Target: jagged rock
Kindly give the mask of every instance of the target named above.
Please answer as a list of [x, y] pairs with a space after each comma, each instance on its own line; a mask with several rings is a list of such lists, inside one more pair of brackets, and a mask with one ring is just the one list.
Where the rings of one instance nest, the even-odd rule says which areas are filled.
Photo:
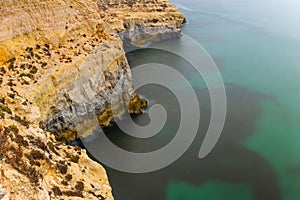
[[[5, 125], [0, 119], [0, 157], [1, 161], [0, 168], [1, 173], [0, 178], [0, 183], [11, 199], [55, 199], [59, 197], [66, 199], [71, 199], [80, 197], [84, 199], [97, 199], [101, 196], [106, 199], [113, 199], [110, 186], [105, 171], [100, 165], [93, 161], [87, 156], [86, 151], [78, 147], [71, 147], [55, 141], [54, 137], [32, 125], [28, 128], [19, 124], [11, 125], [12, 121], [7, 120]], [[0, 193], [4, 195], [4, 191], [0, 189]], [[93, 186], [98, 184], [98, 189]], [[82, 187], [76, 186], [79, 184], [84, 186]]]
[[[120, 116], [127, 110], [131, 113], [139, 114], [146, 105], [146, 101], [142, 99], [133, 91], [130, 70], [123, 47], [123, 42], [129, 45], [141, 46], [148, 42], [180, 35], [180, 26], [185, 17], [173, 6], [165, 0], [61, 0], [25, 0], [8, 0], [0, 2], [0, 70], [1, 74], [0, 113], [0, 183], [6, 192], [5, 198], [18, 199], [113, 199], [107, 176], [104, 169], [88, 157], [85, 150], [69, 146], [56, 140], [73, 140], [78, 136], [77, 125], [85, 123], [96, 116], [101, 125], [106, 126], [116, 117]], [[119, 111], [113, 115], [112, 110]], [[112, 105], [111, 101], [119, 103]], [[55, 137], [47, 131], [54, 133]]]
[[98, 4], [100, 8], [106, 12], [104, 13], [108, 16], [107, 21], [111, 30], [119, 35], [127, 45], [142, 46], [149, 42], [160, 41], [158, 40], [167, 39], [180, 36], [180, 29], [181, 25], [185, 22], [185, 16], [181, 13], [179, 13], [177, 8], [171, 4], [166, 0], [98, 0]]

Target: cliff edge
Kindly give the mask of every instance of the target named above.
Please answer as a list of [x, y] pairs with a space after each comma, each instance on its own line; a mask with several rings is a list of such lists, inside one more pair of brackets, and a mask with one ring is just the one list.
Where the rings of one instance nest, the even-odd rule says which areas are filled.
[[90, 159], [84, 150], [78, 147], [69, 146], [59, 140], [64, 141], [73, 140], [78, 137], [77, 126], [88, 121], [92, 117], [91, 112], [97, 114], [99, 123], [103, 126], [107, 126], [113, 119], [110, 102], [116, 95], [120, 97], [118, 106], [120, 111], [116, 116], [121, 116], [125, 110], [131, 113], [140, 113], [146, 102], [133, 92], [130, 70], [123, 47], [124, 43], [128, 45], [141, 46], [148, 42], [179, 36], [180, 32], [180, 27], [184, 20], [184, 16], [166, 0], [69, 0], [7, 0], [0, 3], [0, 144], [0, 198], [15, 199], [113, 199], [111, 188], [104, 168]]

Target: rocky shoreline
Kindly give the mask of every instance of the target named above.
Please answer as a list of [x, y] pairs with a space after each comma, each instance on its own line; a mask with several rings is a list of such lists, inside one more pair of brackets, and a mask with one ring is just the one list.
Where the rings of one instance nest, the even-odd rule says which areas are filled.
[[78, 138], [77, 126], [85, 122], [96, 115], [100, 124], [106, 127], [113, 120], [111, 100], [117, 96], [122, 98], [116, 100], [121, 103], [116, 105], [119, 109], [118, 117], [126, 110], [137, 115], [147, 103], [135, 94], [132, 87], [130, 69], [124, 52], [123, 45], [143, 46], [145, 43], [179, 36], [181, 25], [184, 21], [184, 16], [166, 0], [61, 0], [28, 0], [24, 1], [8, 0], [0, 3], [0, 143], [1, 147], [0, 162], [0, 199], [113, 199], [112, 192], [106, 173], [103, 167], [89, 158], [84, 149], [66, 145], [63, 141], [70, 141]]

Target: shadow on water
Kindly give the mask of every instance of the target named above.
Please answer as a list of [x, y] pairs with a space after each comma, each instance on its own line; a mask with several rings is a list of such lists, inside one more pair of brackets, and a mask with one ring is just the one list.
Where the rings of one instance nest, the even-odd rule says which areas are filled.
[[[215, 180], [233, 183], [247, 184], [256, 200], [278, 200], [282, 199], [280, 189], [275, 171], [265, 159], [259, 154], [248, 149], [241, 143], [256, 131], [256, 122], [259, 118], [261, 114], [260, 101], [265, 100], [273, 101], [272, 97], [264, 96], [233, 84], [226, 84], [227, 98], [228, 103], [227, 110], [227, 116], [222, 134], [217, 144], [211, 153], [205, 159], [198, 159], [198, 153], [208, 126], [211, 114], [209, 93], [205, 87], [201, 87], [193, 86], [198, 98], [201, 112], [201, 119], [198, 133], [191, 147], [186, 151], [182, 157], [168, 167], [154, 172], [143, 174], [132, 174], [120, 172], [110, 168], [106, 167], [116, 200], [135, 200], [140, 199], [147, 200], [151, 200], [155, 199], [162, 200], [166, 198], [166, 189], [169, 182], [174, 181], [185, 182], [199, 187], [207, 181]], [[106, 136], [113, 142], [120, 147], [135, 152], [145, 152], [161, 148], [173, 138], [177, 130], [180, 119], [180, 108], [178, 102], [173, 94], [165, 88], [157, 85], [147, 85], [137, 91], [149, 99], [150, 106], [156, 103], [163, 105], [167, 111], [168, 115], [167, 121], [164, 128], [154, 137], [147, 139], [139, 139], [133, 138], [124, 133], [116, 126], [114, 126], [104, 129]], [[191, 79], [195, 72], [191, 66], [184, 61], [174, 57], [168, 53], [157, 56], [157, 52], [147, 51], [132, 53], [128, 56], [130, 63], [132, 67], [151, 62], [165, 63], [181, 72], [187, 79]], [[145, 113], [134, 118], [135, 123], [142, 125], [149, 123], [149, 115]], [[101, 145], [101, 141], [95, 141], [96, 145]], [[184, 89], [184, 85], [177, 89]], [[142, 56], [143, 60], [139, 60]]]
[[[255, 121], [259, 118], [260, 112], [259, 101], [265, 97], [246, 90], [235, 85], [227, 85], [228, 105], [228, 111], [224, 129], [220, 139], [218, 143], [209, 156], [201, 160], [197, 158], [198, 153], [208, 122], [210, 114], [206, 113], [206, 109], [201, 109], [202, 115], [200, 126], [200, 130], [197, 137], [191, 147], [181, 158], [171, 165], [159, 171], [145, 174], [130, 174], [117, 171], [107, 167], [107, 172], [109, 175], [116, 199], [165, 199], [167, 184], [171, 181], [182, 181], [196, 186], [200, 186], [207, 181], [214, 180], [236, 183], [246, 183], [251, 189], [257, 200], [281, 200], [280, 188], [277, 180], [277, 176], [274, 170], [264, 158], [259, 154], [249, 150], [240, 144], [255, 131]], [[127, 144], [121, 134], [117, 133], [117, 128], [113, 126], [112, 131], [106, 130], [108, 136], [113, 140], [118, 139], [122, 141], [117, 144], [123, 147]], [[207, 91], [203, 90], [199, 90], [202, 99], [200, 107], [206, 107], [206, 103], [209, 103]], [[206, 93], [206, 100], [202, 95]], [[116, 134], [118, 136], [111, 136]]]

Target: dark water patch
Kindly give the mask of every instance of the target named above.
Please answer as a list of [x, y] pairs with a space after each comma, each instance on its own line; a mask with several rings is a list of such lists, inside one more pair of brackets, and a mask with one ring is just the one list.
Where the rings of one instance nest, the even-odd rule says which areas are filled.
[[[150, 199], [165, 199], [167, 184], [173, 181], [187, 182], [196, 186], [200, 186], [207, 181], [216, 180], [232, 183], [240, 183], [247, 184], [255, 197], [259, 200], [281, 200], [281, 193], [276, 174], [274, 170], [268, 162], [259, 154], [244, 147], [241, 143], [251, 136], [256, 131], [256, 123], [261, 115], [260, 101], [265, 100], [273, 100], [272, 97], [263, 95], [249, 90], [234, 84], [225, 84], [226, 88], [228, 105], [227, 108], [227, 115], [224, 128], [221, 136], [217, 144], [209, 156], [200, 160], [197, 156], [208, 127], [211, 114], [211, 104], [208, 89], [195, 86], [194, 87], [198, 100], [201, 113], [201, 119], [199, 123], [199, 131], [191, 147], [186, 151], [182, 157], [168, 167], [158, 171], [145, 174], [130, 174], [117, 171], [106, 166], [109, 175], [115, 198], [118, 199]], [[164, 88], [154, 84], [141, 87], [138, 92], [148, 98], [152, 104], [158, 103], [164, 106], [168, 114], [167, 122], [159, 134], [154, 137], [145, 140], [139, 139], [134, 139], [124, 133], [117, 127], [112, 127], [104, 130], [107, 137], [113, 142], [122, 148], [136, 152], [141, 152], [152, 151], [165, 145], [173, 138], [178, 128], [180, 116], [180, 108], [173, 94]], [[147, 63], [156, 62], [166, 64], [177, 70], [188, 79], [194, 77], [195, 70], [186, 61], [171, 54], [161, 51], [145, 49], [140, 51], [132, 52], [128, 56], [129, 62], [133, 68], [136, 66]], [[149, 118], [147, 112], [133, 119], [139, 124], [145, 124], [149, 123]], [[184, 89], [186, 86], [183, 82], [177, 89]], [[94, 146], [101, 145], [101, 141], [97, 141]]]
[[[149, 138], [141, 139], [133, 137], [125, 133], [117, 126], [105, 128], [103, 130], [108, 138], [115, 144], [120, 147], [126, 150], [138, 153], [145, 152], [154, 151], [161, 148], [167, 144], [172, 140], [176, 133], [179, 126], [180, 117], [180, 113], [179, 104], [174, 94], [165, 88], [157, 85], [153, 85], [149, 86], [145, 86], [138, 91], [147, 91], [147, 97], [152, 97], [159, 94], [159, 99], [148, 99], [148, 106], [150, 107], [154, 104], [160, 104], [165, 108], [167, 113], [170, 113], [167, 118], [166, 123], [170, 126], [165, 126], [161, 131], [154, 136]], [[150, 122], [150, 118], [147, 111], [142, 114], [132, 118], [135, 123], [141, 126], [147, 126]], [[131, 119], [123, 119], [123, 123], [126, 123], [126, 121]], [[136, 132], [132, 126], [132, 132]], [[163, 100], [167, 99], [167, 101]]]
[[[198, 159], [197, 155], [210, 119], [209, 99], [208, 92], [203, 89], [197, 91], [198, 97], [201, 99], [200, 104], [202, 115], [199, 132], [194, 142], [190, 148], [181, 158], [171, 165], [166, 168], [155, 172], [144, 174], [131, 174], [119, 172], [108, 167], [107, 169], [116, 199], [165, 199], [166, 195], [165, 191], [169, 182], [174, 181], [186, 182], [199, 187], [207, 181], [216, 180], [233, 183], [243, 183], [248, 184], [256, 199], [261, 200], [281, 200], [281, 194], [276, 173], [269, 163], [259, 154], [244, 147], [240, 143], [250, 136], [256, 129], [255, 122], [260, 116], [261, 112], [259, 102], [264, 99], [264, 96], [250, 91], [235, 85], [230, 84], [226, 86], [228, 98], [228, 111], [226, 120], [224, 130], [219, 141], [209, 156], [202, 160]], [[109, 129], [107, 134], [120, 136], [120, 133], [114, 132], [118, 129]], [[123, 140], [123, 137], [109, 137], [113, 140]], [[130, 139], [122, 144], [130, 145]], [[171, 124], [166, 125], [171, 126], [179, 122], [172, 122]], [[151, 145], [151, 140], [149, 144], [143, 143], [143, 145]], [[137, 149], [139, 145], [133, 144]], [[169, 101], [168, 98], [161, 101]], [[152, 94], [156, 90], [151, 90]], [[159, 94], [154, 97], [160, 97]]]
[[300, 175], [300, 166], [295, 166], [297, 167], [291, 167], [286, 170], [286, 174], [287, 173], [291, 175]]
[[[190, 148], [184, 153], [182, 157], [168, 167], [154, 172], [143, 174], [130, 174], [117, 171], [106, 166], [107, 172], [109, 176], [115, 198], [126, 200], [139, 199], [150, 200], [157, 199], [162, 200], [166, 198], [166, 190], [169, 183], [174, 181], [185, 182], [199, 187], [208, 181], [212, 181], [216, 180], [231, 183], [239, 183], [248, 185], [256, 199], [261, 200], [281, 200], [281, 193], [276, 174], [273, 168], [263, 156], [244, 147], [242, 143], [256, 131], [256, 123], [263, 113], [260, 106], [261, 101], [274, 101], [273, 97], [260, 94], [234, 84], [229, 83], [225, 85], [227, 94], [227, 115], [224, 128], [221, 137], [212, 152], [204, 159], [198, 159], [198, 153], [204, 137], [208, 128], [211, 115], [211, 103], [208, 89], [200, 85], [194, 84], [193, 88], [197, 96], [201, 113], [201, 119], [199, 123], [199, 129], [196, 137]], [[103, 129], [106, 136], [115, 144], [121, 148], [135, 152], [147, 152], [155, 150], [162, 147], [172, 140], [177, 131], [180, 120], [180, 108], [177, 100], [172, 92], [161, 86], [154, 84], [150, 84], [142, 87], [136, 91], [146, 97], [150, 101], [149, 106], [155, 104], [159, 104], [163, 105], [168, 114], [167, 122], [162, 130], [156, 136], [146, 139], [139, 139], [133, 138], [124, 133], [116, 126]], [[133, 68], [142, 64], [155, 62], [168, 65], [177, 70], [189, 80], [199, 77], [197, 81], [201, 82], [201, 76], [197, 76], [196, 71], [192, 66], [183, 59], [169, 53], [158, 50], [148, 49], [132, 52], [128, 54], [129, 62]], [[100, 131], [94, 131], [94, 137], [91, 141], [90, 146], [96, 151], [106, 143], [98, 139], [97, 134], [104, 134]], [[139, 125], [147, 125], [149, 122], [149, 117], [147, 112], [132, 119]], [[173, 88], [175, 92], [178, 90], [183, 90], [187, 87], [187, 83], [176, 83]], [[149, 76], [155, 76], [155, 74], [149, 74]]]

